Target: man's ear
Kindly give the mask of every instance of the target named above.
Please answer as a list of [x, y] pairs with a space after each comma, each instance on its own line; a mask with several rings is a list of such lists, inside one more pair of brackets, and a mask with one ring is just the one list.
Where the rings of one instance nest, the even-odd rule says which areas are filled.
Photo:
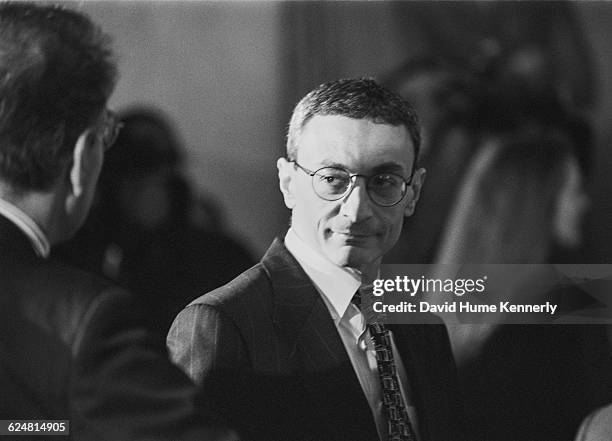
[[96, 167], [95, 158], [95, 153], [96, 142], [95, 137], [90, 129], [86, 129], [78, 138], [73, 151], [73, 158], [71, 167], [69, 173], [69, 179], [72, 196], [79, 197], [84, 191], [89, 179], [91, 179], [92, 170]]
[[294, 168], [293, 163], [289, 162], [286, 158], [279, 158], [277, 162], [278, 175], [279, 179], [279, 186], [283, 196], [285, 204], [289, 209], [293, 209], [295, 205], [295, 197], [293, 193], [293, 184]]
[[410, 185], [408, 197], [412, 197], [406, 206], [404, 215], [407, 217], [411, 216], [414, 212], [418, 201], [420, 197], [422, 187], [425, 180], [426, 174], [426, 170], [423, 168], [419, 168], [414, 172], [411, 184]]

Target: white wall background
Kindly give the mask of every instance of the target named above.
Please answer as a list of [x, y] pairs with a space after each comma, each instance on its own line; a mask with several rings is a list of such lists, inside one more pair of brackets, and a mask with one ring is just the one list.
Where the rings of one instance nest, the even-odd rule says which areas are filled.
[[245, 241], [256, 257], [264, 251], [274, 236], [282, 231], [288, 215], [283, 206], [275, 175], [275, 159], [283, 153], [284, 127], [278, 105], [279, 99], [279, 3], [245, 2], [83, 2], [78, 5], [114, 37], [114, 45], [118, 53], [121, 78], [110, 104], [115, 110], [136, 103], [150, 103], [166, 111], [175, 124], [187, 150], [188, 158], [187, 171], [199, 191], [214, 195], [224, 205], [228, 230]]

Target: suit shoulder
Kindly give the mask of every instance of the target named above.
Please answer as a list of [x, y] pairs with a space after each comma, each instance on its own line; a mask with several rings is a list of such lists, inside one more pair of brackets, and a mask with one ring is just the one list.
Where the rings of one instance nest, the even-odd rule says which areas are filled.
[[117, 296], [118, 297], [130, 297], [129, 293], [125, 290], [119, 287], [109, 280], [95, 274], [54, 261], [50, 261], [46, 267], [41, 269], [38, 275], [33, 276], [41, 283], [44, 282], [47, 287], [47, 291], [54, 293], [54, 302], [60, 300], [71, 303], [74, 309], [81, 311], [88, 308], [94, 302], [99, 301], [101, 297]]
[[120, 309], [132, 300], [131, 294], [101, 277], [54, 261], [45, 261], [40, 264], [18, 273], [11, 283], [11, 287], [19, 300], [21, 313], [29, 320], [34, 322], [42, 328], [57, 335], [68, 344], [73, 345], [98, 310], [107, 309], [113, 305], [115, 309]]
[[262, 264], [258, 263], [226, 284], [199, 297], [189, 304], [175, 319], [175, 323], [193, 315], [198, 315], [205, 309], [212, 309], [233, 323], [239, 328], [254, 322], [271, 322], [273, 306], [273, 288], [268, 272]]
[[226, 284], [197, 298], [188, 305], [188, 307], [194, 305], [205, 305], [222, 309], [231, 309], [241, 304], [258, 302], [264, 300], [271, 291], [271, 285], [269, 276], [266, 270], [262, 264], [258, 263], [235, 278]]

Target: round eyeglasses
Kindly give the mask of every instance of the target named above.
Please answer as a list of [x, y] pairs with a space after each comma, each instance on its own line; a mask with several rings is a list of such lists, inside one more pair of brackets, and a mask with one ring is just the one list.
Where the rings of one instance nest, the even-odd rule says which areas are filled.
[[331, 167], [323, 167], [316, 170], [312, 171], [302, 166], [296, 161], [289, 161], [294, 163], [297, 167], [307, 174], [312, 177], [312, 187], [316, 194], [321, 198], [328, 201], [335, 201], [340, 199], [351, 192], [355, 184], [357, 177], [363, 177], [366, 181], [366, 191], [373, 202], [380, 206], [387, 207], [393, 206], [397, 204], [403, 199], [412, 180], [412, 174], [409, 180], [405, 180], [402, 176], [392, 173], [385, 172], [370, 176], [358, 174], [352, 174], [343, 168]]

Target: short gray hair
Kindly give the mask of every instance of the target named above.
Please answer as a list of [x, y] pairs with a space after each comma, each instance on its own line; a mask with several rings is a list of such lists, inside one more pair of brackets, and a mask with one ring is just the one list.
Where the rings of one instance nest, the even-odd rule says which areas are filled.
[[304, 126], [314, 116], [338, 115], [358, 119], [366, 119], [376, 123], [387, 124], [395, 126], [404, 125], [408, 131], [414, 146], [415, 162], [419, 152], [421, 141], [420, 129], [416, 113], [412, 105], [395, 93], [383, 87], [371, 78], [352, 78], [333, 81], [318, 86], [299, 101], [294, 110], [289, 125], [287, 135], [287, 157], [291, 160], [297, 159], [298, 141]]

